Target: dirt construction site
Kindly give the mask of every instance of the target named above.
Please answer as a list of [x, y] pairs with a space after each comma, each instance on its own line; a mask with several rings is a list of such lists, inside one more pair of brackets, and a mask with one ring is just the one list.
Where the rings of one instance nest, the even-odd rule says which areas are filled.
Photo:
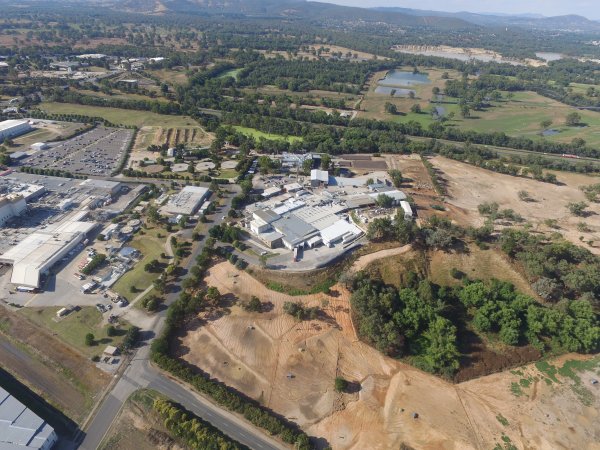
[[[401, 443], [417, 449], [489, 449], [500, 443], [502, 449], [511, 444], [520, 449], [600, 449], [599, 413], [600, 389], [589, 382], [600, 375], [600, 358], [582, 363], [580, 356], [568, 355], [545, 366], [531, 365], [455, 384], [385, 356], [358, 340], [350, 315], [349, 292], [338, 283], [329, 293], [294, 297], [269, 290], [249, 274], [236, 269], [226, 261], [211, 268], [206, 278], [207, 285], [216, 286], [225, 298], [247, 301], [254, 294], [267, 306], [262, 313], [251, 313], [234, 304], [223, 314], [199, 317], [180, 338], [178, 350], [180, 357], [298, 424], [312, 436], [324, 438], [333, 449], [398, 449]], [[282, 312], [285, 301], [299, 301], [310, 306], [319, 306], [323, 313], [318, 320], [299, 322]], [[568, 378], [560, 367], [566, 362], [586, 365], [574, 376]], [[352, 383], [347, 394], [334, 391], [334, 380], [337, 375]]]
[[[600, 183], [600, 178], [576, 173], [556, 172], [559, 184], [544, 183], [533, 179], [500, 174], [442, 157], [436, 157], [429, 160], [440, 173], [440, 177], [446, 184], [448, 192], [446, 202], [455, 212], [455, 218], [460, 225], [481, 226], [485, 220], [478, 212], [478, 205], [487, 202], [496, 202], [501, 209], [512, 209], [533, 225], [534, 230], [544, 232], [558, 231], [567, 239], [575, 244], [584, 246], [596, 254], [600, 254], [600, 204], [587, 201], [580, 187]], [[585, 217], [578, 217], [571, 214], [567, 207], [569, 203], [583, 201], [589, 204]], [[519, 191], [526, 191], [531, 198], [527, 202], [519, 199]], [[579, 231], [578, 226], [582, 221], [587, 227], [587, 231]], [[547, 220], [555, 220], [556, 224], [551, 228], [546, 224]], [[591, 240], [593, 245], [586, 244]]]

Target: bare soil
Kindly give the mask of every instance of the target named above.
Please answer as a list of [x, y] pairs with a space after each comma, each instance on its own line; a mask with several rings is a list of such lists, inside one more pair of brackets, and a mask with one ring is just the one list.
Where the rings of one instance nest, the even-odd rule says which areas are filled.
[[[544, 183], [531, 179], [500, 174], [442, 157], [435, 157], [430, 161], [443, 174], [448, 192], [447, 204], [452, 206], [453, 217], [459, 224], [479, 226], [485, 221], [476, 208], [483, 202], [497, 202], [501, 209], [512, 209], [522, 216], [533, 225], [535, 230], [548, 233], [558, 231], [567, 239], [575, 244], [584, 246], [596, 254], [600, 254], [600, 203], [590, 203], [586, 217], [576, 217], [569, 212], [567, 205], [572, 202], [587, 201], [580, 187], [600, 182], [600, 178], [586, 175], [563, 172], [556, 172], [559, 184]], [[521, 201], [517, 195], [522, 189], [531, 195], [532, 201]], [[548, 219], [555, 219], [558, 225], [557, 229], [550, 228], [543, 223]], [[585, 222], [591, 231], [580, 232], [577, 228], [579, 222]], [[586, 243], [593, 240], [591, 247]]]
[[[265, 313], [249, 313], [234, 305], [225, 314], [199, 318], [197, 322], [180, 340], [181, 357], [302, 426], [309, 434], [324, 438], [333, 449], [397, 449], [402, 443], [418, 449], [484, 449], [494, 447], [505, 434], [517, 448], [562, 448], [599, 449], [600, 429], [594, 425], [599, 420], [600, 390], [589, 388], [590, 407], [585, 406], [575, 392], [570, 381], [559, 375], [559, 383], [538, 382], [545, 376], [532, 365], [515, 372], [503, 372], [457, 384], [453, 384], [385, 356], [358, 340], [349, 314], [349, 292], [337, 285], [330, 296], [323, 294], [299, 297], [292, 297], [269, 290], [249, 275], [224, 262], [210, 269], [205, 281], [230, 298], [246, 300], [254, 295], [273, 306]], [[299, 301], [313, 306], [323, 305], [323, 300], [329, 301], [320, 320], [298, 322], [281, 312], [284, 301]], [[333, 389], [335, 375], [361, 385], [357, 396], [340, 399]], [[512, 383], [520, 384], [522, 377], [531, 377], [528, 386], [515, 396]], [[580, 376], [589, 386], [590, 372]]]

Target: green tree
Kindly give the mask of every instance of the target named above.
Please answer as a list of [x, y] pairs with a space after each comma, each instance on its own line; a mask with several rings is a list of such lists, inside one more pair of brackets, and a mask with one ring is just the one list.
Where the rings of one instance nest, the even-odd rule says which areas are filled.
[[85, 336], [85, 344], [86, 346], [90, 346], [94, 345], [95, 341], [95, 336], [91, 333], [87, 333]]
[[337, 392], [345, 392], [348, 387], [348, 381], [341, 377], [335, 377], [334, 387]]
[[430, 325], [427, 331], [424, 335], [428, 342], [424, 357], [425, 361], [432, 370], [441, 372], [447, 374], [451, 374], [459, 368], [459, 353], [456, 346], [456, 327], [448, 320], [442, 317], [438, 316]]
[[390, 177], [394, 186], [396, 187], [400, 187], [402, 183], [403, 179], [401, 171], [396, 169], [392, 169], [387, 172]]
[[570, 113], [566, 116], [565, 123], [568, 126], [577, 126], [581, 123], [582, 115], [575, 111]]

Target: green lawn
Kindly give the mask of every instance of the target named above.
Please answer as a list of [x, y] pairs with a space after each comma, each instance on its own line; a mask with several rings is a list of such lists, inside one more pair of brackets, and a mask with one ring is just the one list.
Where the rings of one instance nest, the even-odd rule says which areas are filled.
[[166, 128], [175, 127], [198, 126], [197, 122], [188, 116], [164, 115], [154, 113], [147, 111], [143, 111], [82, 105], [65, 103], [57, 103], [50, 102], [40, 104], [39, 108], [47, 113], [58, 114], [78, 114], [96, 117], [101, 117], [115, 124], [142, 126], [158, 126]]
[[235, 68], [237, 69], [232, 69], [225, 72], [218, 77], [218, 78], [233, 77], [236, 81], [237, 79], [238, 75], [242, 69], [243, 68]]
[[[511, 100], [505, 100], [496, 103], [485, 111], [472, 111], [470, 118], [463, 119], [458, 113], [451, 124], [467, 129], [483, 132], [503, 132], [512, 136], [520, 136], [536, 140], [545, 139], [549, 141], [564, 142], [568, 143], [575, 137], [581, 138], [591, 145], [600, 145], [600, 113], [589, 111], [578, 111], [574, 108], [531, 92], [517, 92]], [[565, 125], [566, 115], [576, 110], [582, 117], [585, 127], [569, 127]], [[552, 121], [551, 128], [560, 131], [557, 135], [543, 137], [539, 134], [542, 130], [540, 124], [544, 120]]]
[[236, 178], [239, 174], [238, 172], [233, 169], [221, 169], [219, 173], [220, 173], [219, 177], [222, 178], [228, 178], [226, 179]]
[[258, 140], [261, 138], [273, 140], [286, 140], [291, 143], [297, 141], [301, 141], [302, 139], [301, 137], [293, 136], [285, 136], [277, 134], [265, 133], [256, 129], [245, 127], [237, 126], [232, 127], [237, 131], [247, 136], [251, 136]]
[[[163, 229], [155, 227], [154, 229], [145, 230], [143, 235], [138, 232], [128, 244], [141, 252], [143, 256], [142, 260], [131, 270], [125, 273], [115, 284], [112, 289], [124, 297], [131, 301], [141, 292], [151, 285], [155, 279], [159, 276], [159, 273], [149, 273], [144, 270], [144, 265], [154, 259], [165, 263], [168, 261], [160, 259], [160, 254], [165, 252], [164, 245], [168, 233]], [[131, 286], [135, 286], [139, 292], [133, 293], [130, 291]], [[160, 232], [163, 238], [157, 237]]]
[[[91, 306], [87, 307], [81, 307], [79, 311], [74, 311], [60, 319], [56, 319], [56, 313], [61, 307], [35, 308], [23, 308], [18, 311], [37, 324], [50, 330], [66, 343], [76, 348], [88, 357], [101, 354], [104, 349], [107, 345], [120, 345], [128, 326], [121, 325], [119, 332], [119, 336], [112, 337], [108, 337], [107, 332], [107, 326], [102, 326], [102, 314], [94, 307]], [[85, 334], [92, 333], [95, 337], [95, 345], [89, 347], [85, 345]]]

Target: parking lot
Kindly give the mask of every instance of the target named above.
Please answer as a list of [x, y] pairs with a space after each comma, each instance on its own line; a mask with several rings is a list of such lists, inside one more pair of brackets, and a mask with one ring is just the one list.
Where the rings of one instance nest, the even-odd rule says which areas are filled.
[[42, 150], [22, 160], [20, 165], [46, 169], [51, 168], [68, 171], [77, 174], [88, 174], [108, 176], [118, 168], [119, 164], [124, 157], [134, 134], [134, 130], [118, 128], [109, 128], [100, 126], [88, 132], [53, 146], [46, 150]]

